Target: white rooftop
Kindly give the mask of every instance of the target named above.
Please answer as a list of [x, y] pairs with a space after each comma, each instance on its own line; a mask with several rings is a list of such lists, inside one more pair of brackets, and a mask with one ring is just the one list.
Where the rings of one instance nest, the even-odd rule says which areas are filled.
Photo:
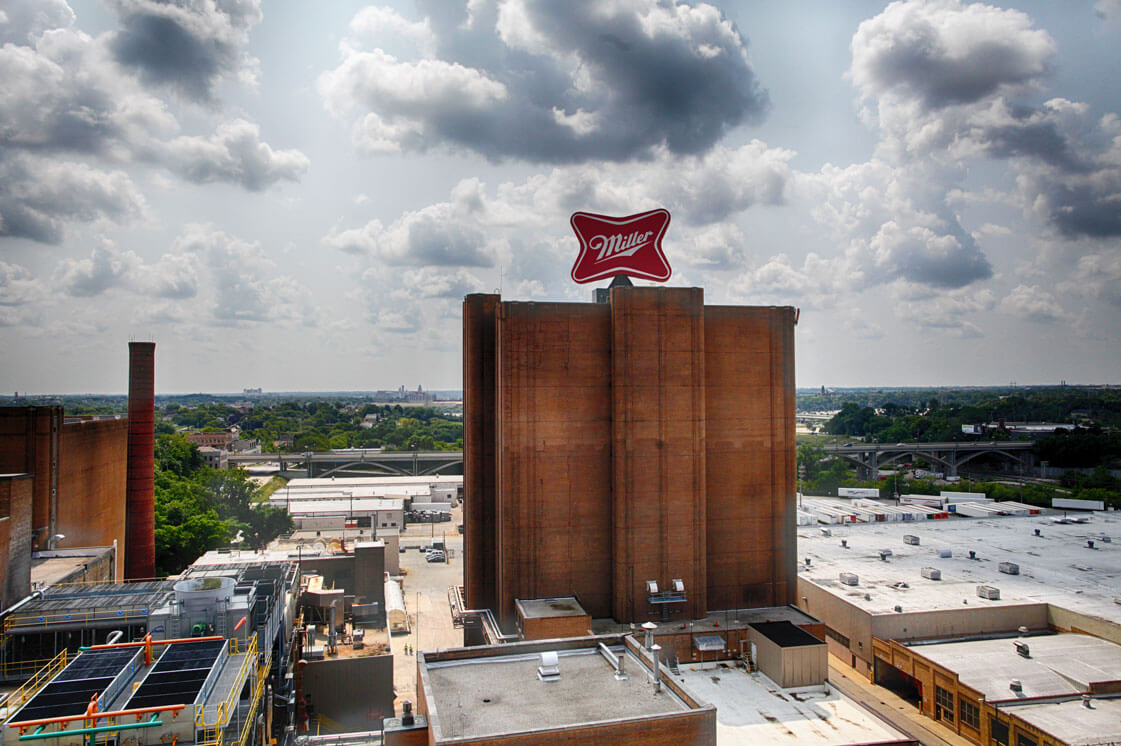
[[1073, 746], [1102, 746], [1121, 742], [1121, 699], [1104, 699], [1094, 698], [1087, 708], [1080, 700], [1022, 705], [1002, 709], [1015, 715], [1032, 725], [1048, 733], [1057, 735]]
[[341, 499], [289, 500], [288, 505], [288, 512], [292, 515], [348, 515], [352, 513], [365, 513], [379, 511], [403, 510], [403, 503], [402, 499], [382, 498], [339, 498]]
[[[1121, 646], [1092, 636], [1080, 634], [1047, 635], [915, 645], [910, 646], [916, 653], [956, 673], [960, 683], [984, 695], [988, 701], [1020, 700], [1044, 697], [1078, 697], [1095, 685], [1121, 681]], [[1014, 649], [1017, 641], [1028, 647], [1029, 657], [1023, 657]], [[1010, 687], [1013, 680], [1020, 682], [1021, 691], [1015, 691]]]
[[[1012, 605], [1044, 602], [1121, 624], [1121, 565], [1121, 512], [1098, 512], [1085, 524], [1055, 524], [1050, 516], [1007, 517], [892, 523], [856, 524], [829, 527], [831, 535], [825, 536], [820, 527], [798, 526], [798, 574], [874, 614], [891, 614], [897, 604], [909, 612], [963, 607], [963, 600], [970, 605]], [[977, 598], [976, 587], [982, 584], [999, 587], [1000, 600], [993, 601]], [[998, 566], [1004, 561], [1019, 565], [1019, 575], [1001, 574]], [[925, 566], [941, 570], [941, 580], [927, 580], [920, 573]], [[840, 584], [841, 571], [858, 575], [858, 586]], [[919, 545], [904, 544], [903, 535], [918, 536]], [[880, 559], [880, 550], [891, 549], [887, 562]], [[939, 557], [939, 550], [951, 550], [952, 558]], [[971, 549], [978, 559], [968, 559]]]
[[396, 476], [311, 478], [291, 479], [288, 484], [288, 489], [318, 489], [324, 486], [347, 487], [376, 486], [381, 485], [389, 486], [412, 485], [448, 485], [457, 486], [463, 483], [463, 475], [418, 475], [416, 476]]
[[905, 736], [832, 687], [818, 686], [783, 689], [761, 673], [749, 674], [742, 669], [711, 664], [682, 664], [679, 675], [671, 675], [697, 698], [715, 706], [717, 710], [717, 743], [721, 746], [776, 744], [805, 744], [809, 746], [824, 746], [834, 744], [869, 744], [906, 740]]

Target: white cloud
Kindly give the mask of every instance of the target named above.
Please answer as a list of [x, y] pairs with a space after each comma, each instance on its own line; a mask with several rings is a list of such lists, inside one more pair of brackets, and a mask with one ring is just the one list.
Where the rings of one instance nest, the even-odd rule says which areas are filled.
[[[539, 162], [618, 161], [645, 156], [662, 146], [679, 155], [706, 152], [732, 127], [761, 118], [768, 103], [746, 58], [746, 41], [720, 11], [708, 4], [689, 5], [671, 0], [656, 3], [544, 2], [537, 0], [504, 0], [496, 2], [421, 4], [422, 20], [409, 22], [388, 8], [363, 9], [351, 22], [351, 36], [340, 46], [341, 64], [319, 76], [319, 90], [329, 110], [340, 116], [356, 111], [355, 142], [367, 152], [421, 151], [441, 145], [474, 151], [491, 159], [516, 158]], [[422, 56], [405, 60], [387, 51], [394, 35], [414, 41]]]
[[212, 98], [214, 85], [225, 76], [251, 85], [256, 83], [258, 62], [245, 51], [250, 30], [263, 18], [259, 0], [181, 0], [171, 3], [154, 0], [111, 0], [110, 5], [119, 18], [122, 28], [112, 36], [112, 49], [117, 62], [139, 72], [142, 78], [153, 84], [168, 86], [193, 99], [207, 102]]
[[239, 119], [220, 124], [214, 134], [209, 138], [181, 136], [166, 144], [166, 162], [169, 168], [191, 182], [198, 183], [222, 182], [239, 184], [249, 191], [260, 191], [282, 180], [297, 181], [305, 173], [309, 163], [308, 158], [298, 150], [275, 150], [260, 140], [260, 129], [257, 124]]
[[71, 221], [91, 222], [103, 218], [121, 222], [134, 218], [145, 212], [145, 201], [131, 179], [122, 170], [102, 171], [84, 164], [32, 156], [14, 155], [6, 158], [0, 153], [0, 236], [21, 237], [47, 243], [58, 243], [62, 238], [66, 224]]
[[1021, 284], [1009, 292], [1000, 302], [1000, 310], [1005, 313], [1035, 322], [1052, 322], [1064, 319], [1067, 315], [1062, 307], [1051, 293], [1036, 286], [1029, 286]]
[[89, 258], [64, 260], [60, 265], [58, 273], [58, 282], [66, 293], [75, 297], [94, 297], [128, 282], [140, 263], [139, 257], [135, 253], [118, 251], [111, 243], [105, 242], [91, 250]]

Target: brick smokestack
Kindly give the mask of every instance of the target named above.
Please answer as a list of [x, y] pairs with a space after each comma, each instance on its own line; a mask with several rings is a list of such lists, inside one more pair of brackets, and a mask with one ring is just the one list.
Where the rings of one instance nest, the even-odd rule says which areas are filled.
[[155, 574], [154, 547], [154, 356], [155, 342], [129, 342], [128, 440], [127, 453], [125, 579], [153, 578]]

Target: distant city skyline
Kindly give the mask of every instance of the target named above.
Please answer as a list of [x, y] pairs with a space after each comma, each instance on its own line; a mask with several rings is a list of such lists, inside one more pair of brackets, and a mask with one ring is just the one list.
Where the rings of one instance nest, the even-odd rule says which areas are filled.
[[442, 391], [461, 389], [460, 310], [464, 293], [500, 291], [507, 300], [590, 301], [592, 286], [577, 286], [568, 276], [580, 246], [567, 221], [573, 211], [624, 215], [665, 207], [673, 216], [662, 245], [673, 271], [669, 286], [703, 286], [707, 304], [791, 305], [802, 309], [795, 339], [799, 388], [1118, 383], [1121, 360], [1121, 79], [1121, 0], [970, 2], [950, 0], [683, 3], [675, 0], [549, 3], [532, 0], [341, 2], [323, 5], [95, 0], [8, 0], [0, 18], [0, 391], [43, 394], [124, 392], [129, 338], [156, 340], [156, 393], [377, 390], [387, 379]]

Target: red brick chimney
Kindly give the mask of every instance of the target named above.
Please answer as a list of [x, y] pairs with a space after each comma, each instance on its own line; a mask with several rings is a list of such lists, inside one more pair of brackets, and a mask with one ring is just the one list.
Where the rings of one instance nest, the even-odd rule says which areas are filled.
[[125, 579], [153, 578], [155, 574], [154, 541], [154, 342], [129, 342], [128, 436], [126, 490], [126, 520]]

